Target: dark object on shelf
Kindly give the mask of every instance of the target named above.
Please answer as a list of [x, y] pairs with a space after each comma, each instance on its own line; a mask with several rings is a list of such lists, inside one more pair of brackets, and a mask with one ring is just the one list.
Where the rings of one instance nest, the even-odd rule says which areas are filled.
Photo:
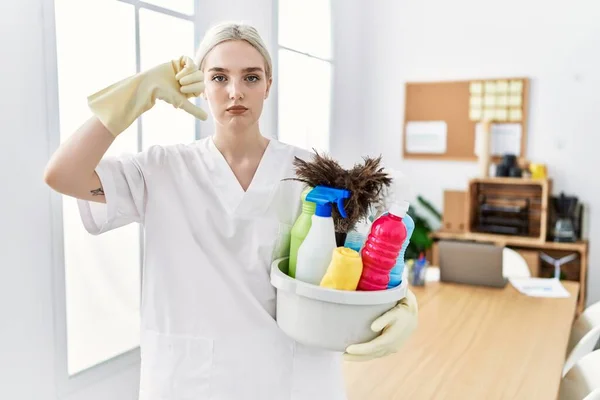
[[583, 205], [578, 202], [578, 198], [574, 196], [566, 196], [562, 191], [559, 196], [555, 196], [551, 197], [551, 206], [552, 210], [551, 217], [551, 232], [550, 239], [557, 242], [575, 242], [581, 238], [581, 230], [583, 211]]
[[509, 172], [509, 176], [512, 177], [518, 177], [518, 178], [522, 177], [522, 170], [518, 166], [514, 166], [510, 168]]
[[517, 227], [497, 225], [478, 225], [478, 232], [489, 233], [501, 234], [510, 235], [520, 235], [519, 230]]
[[517, 166], [517, 157], [512, 154], [506, 154], [502, 157], [502, 161], [496, 166], [496, 177], [521, 177], [522, 173], [521, 169]]
[[479, 210], [477, 230], [481, 232], [494, 233], [512, 235], [520, 235], [527, 236], [529, 233], [529, 199], [523, 199], [512, 204], [494, 204], [495, 199], [483, 195], [478, 199], [480, 200], [478, 210]]
[[499, 163], [496, 167], [496, 171], [495, 176], [498, 177], [507, 177], [509, 174], [509, 170], [507, 166], [500, 164]]

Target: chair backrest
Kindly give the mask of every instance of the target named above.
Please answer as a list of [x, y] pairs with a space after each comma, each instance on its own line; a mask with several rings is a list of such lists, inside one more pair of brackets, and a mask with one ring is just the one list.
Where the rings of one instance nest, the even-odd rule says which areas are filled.
[[507, 278], [527, 278], [531, 276], [530, 270], [526, 261], [519, 253], [512, 249], [504, 246], [502, 257], [503, 258], [502, 262], [503, 276]]
[[580, 400], [593, 393], [596, 389], [600, 389], [600, 351], [595, 351], [588, 354], [579, 360], [562, 379], [559, 392], [559, 400]]
[[[567, 374], [572, 367], [581, 359], [588, 354], [594, 351], [596, 345], [600, 339], [600, 325], [598, 325], [589, 330], [581, 339], [575, 346], [569, 354], [565, 362], [563, 369], [563, 378]], [[599, 373], [600, 376], [600, 370]]]
[[596, 326], [600, 326], [600, 301], [588, 307], [583, 312], [574, 323], [572, 327], [567, 350], [567, 354], [569, 354], [577, 344], [590, 330]]

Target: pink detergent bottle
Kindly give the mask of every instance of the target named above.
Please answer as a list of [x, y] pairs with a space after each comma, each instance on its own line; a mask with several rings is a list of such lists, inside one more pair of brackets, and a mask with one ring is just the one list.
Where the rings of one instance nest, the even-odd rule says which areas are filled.
[[382, 216], [373, 222], [369, 235], [361, 252], [363, 264], [363, 271], [357, 289], [364, 291], [386, 290], [390, 279], [390, 272], [395, 265], [398, 255], [407, 236], [407, 231], [402, 219], [406, 214], [409, 208], [409, 202], [400, 202], [392, 205], [388, 213]]

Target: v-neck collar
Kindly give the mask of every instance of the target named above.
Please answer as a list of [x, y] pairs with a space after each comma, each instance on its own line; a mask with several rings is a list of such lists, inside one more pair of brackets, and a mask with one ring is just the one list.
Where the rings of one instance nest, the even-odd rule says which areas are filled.
[[[208, 138], [208, 147], [214, 161], [213, 177], [213, 181], [219, 199], [225, 206], [230, 213], [238, 213], [243, 214], [252, 213], [263, 209], [260, 202], [266, 202], [268, 194], [273, 191], [274, 186], [278, 181], [278, 179], [270, 180], [277, 169], [277, 158], [273, 154], [275, 145], [274, 140], [270, 140], [260, 160], [259, 164], [251, 181], [248, 187], [245, 191], [227, 161], [214, 142], [214, 138], [212, 136]], [[269, 204], [264, 204], [265, 207]]]

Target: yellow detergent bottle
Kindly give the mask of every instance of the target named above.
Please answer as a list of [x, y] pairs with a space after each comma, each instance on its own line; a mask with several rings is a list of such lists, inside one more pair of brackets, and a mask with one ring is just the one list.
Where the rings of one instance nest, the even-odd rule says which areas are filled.
[[334, 250], [331, 262], [319, 286], [333, 289], [353, 291], [357, 288], [362, 272], [362, 260], [359, 252], [349, 248], [343, 247], [339, 247]]

